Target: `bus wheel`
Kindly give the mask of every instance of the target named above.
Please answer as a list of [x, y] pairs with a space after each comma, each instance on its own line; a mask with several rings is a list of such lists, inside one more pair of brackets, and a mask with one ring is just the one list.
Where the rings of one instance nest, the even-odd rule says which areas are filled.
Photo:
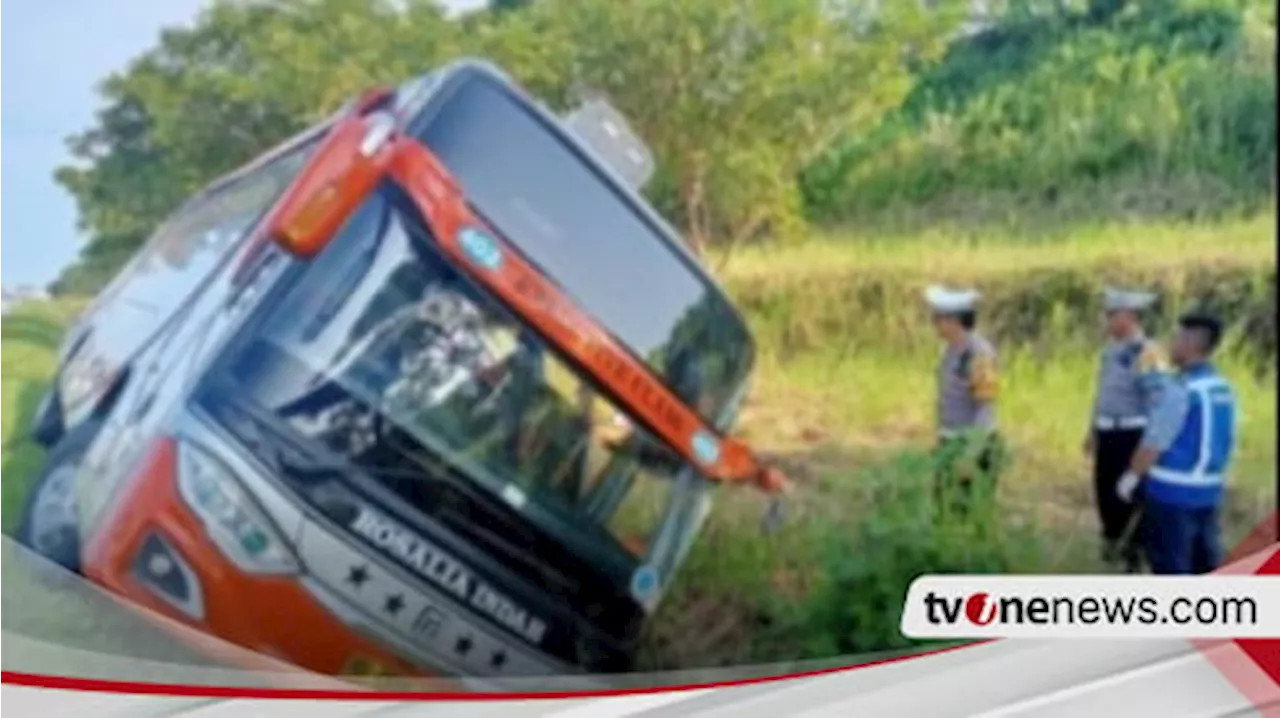
[[80, 541], [76, 499], [75, 480], [84, 458], [99, 428], [98, 421], [91, 420], [71, 431], [50, 453], [41, 472], [34, 481], [20, 516], [15, 538], [23, 545], [45, 559], [73, 573], [80, 572]]

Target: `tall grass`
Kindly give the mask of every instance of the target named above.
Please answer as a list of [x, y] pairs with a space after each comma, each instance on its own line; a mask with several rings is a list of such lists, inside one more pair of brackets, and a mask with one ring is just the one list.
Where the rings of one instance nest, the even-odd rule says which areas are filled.
[[1159, 291], [1162, 299], [1151, 315], [1152, 332], [1167, 331], [1177, 313], [1192, 305], [1208, 305], [1231, 320], [1232, 344], [1267, 364], [1275, 357], [1275, 273], [1274, 212], [1216, 224], [1121, 224], [1069, 228], [1047, 235], [1029, 236], [998, 231], [978, 235], [941, 229], [911, 236], [845, 232], [790, 247], [750, 248], [721, 259], [724, 281], [747, 311], [762, 345], [784, 357], [808, 351], [880, 351], [891, 348], [914, 352], [932, 347], [931, 329], [925, 319], [919, 292], [931, 282], [973, 286], [984, 292], [984, 331], [1009, 348], [1014, 344], [1033, 348], [1044, 356], [1057, 356], [1065, 348], [1096, 347], [1102, 288], [1109, 284], [1140, 284]]
[[[847, 356], [813, 350], [783, 362], [770, 353], [763, 362], [743, 420], [743, 434], [795, 480], [786, 523], [777, 534], [761, 534], [757, 521], [768, 506], [763, 498], [745, 491], [722, 490], [704, 535], [698, 542], [652, 630], [648, 659], [654, 667], [737, 663], [866, 653], [914, 646], [897, 632], [900, 611], [910, 580], [925, 572], [1105, 572], [1111, 569], [1097, 561], [1099, 526], [1094, 514], [1090, 466], [1081, 453], [1097, 356], [1078, 350], [1045, 359], [1017, 349], [1003, 357], [999, 418], [1010, 445], [1010, 462], [1000, 481], [993, 512], [963, 525], [938, 527], [929, 522], [931, 465], [933, 352], [865, 352]], [[1231, 547], [1274, 509], [1276, 497], [1276, 384], [1274, 372], [1258, 376], [1251, 361], [1227, 355], [1218, 360], [1240, 396], [1241, 427], [1223, 522], [1225, 543]]]

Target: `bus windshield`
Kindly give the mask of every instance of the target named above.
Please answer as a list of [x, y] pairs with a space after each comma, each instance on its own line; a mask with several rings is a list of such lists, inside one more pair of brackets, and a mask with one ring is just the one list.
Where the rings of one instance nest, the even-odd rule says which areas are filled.
[[419, 474], [425, 481], [441, 459], [529, 520], [597, 561], [610, 574], [624, 579], [644, 561], [666, 561], [650, 552], [664, 524], [669, 508], [681, 502], [683, 464], [663, 444], [649, 437], [492, 298], [444, 259], [415, 207], [389, 185], [370, 196], [320, 256], [300, 266], [285, 291], [247, 331], [229, 369], [246, 395], [294, 429], [378, 476]]
[[441, 90], [441, 100], [411, 127], [415, 136], [437, 156], [461, 185], [477, 212], [648, 366], [709, 423], [724, 428], [725, 416], [747, 377], [753, 356], [750, 334], [740, 316], [689, 259], [682, 257], [628, 199], [606, 181], [599, 169], [553, 131], [511, 90], [486, 74], [462, 72], [461, 78]]

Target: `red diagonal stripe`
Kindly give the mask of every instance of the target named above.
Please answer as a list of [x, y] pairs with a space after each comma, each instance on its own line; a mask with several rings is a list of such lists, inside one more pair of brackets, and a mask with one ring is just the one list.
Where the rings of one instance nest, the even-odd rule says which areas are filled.
[[[1280, 686], [1280, 639], [1243, 639], [1236, 642], [1240, 647], [1276, 684]], [[1257, 575], [1280, 575], [1280, 550], [1277, 550], [1257, 571]], [[1276, 520], [1273, 516], [1272, 523]]]
[[[1225, 644], [1237, 650], [1213, 650], [1217, 647], [1225, 648], [1223, 643], [1215, 641], [1193, 641], [1205, 654], [1208, 660], [1247, 698], [1266, 715], [1277, 714], [1276, 702], [1280, 697], [1280, 639], [1235, 639]], [[1260, 523], [1232, 552], [1222, 573], [1239, 573], [1250, 572], [1256, 575], [1280, 575], [1280, 511]], [[1270, 554], [1252, 569], [1233, 565], [1242, 561], [1253, 564], [1249, 557], [1257, 557], [1265, 551]]]

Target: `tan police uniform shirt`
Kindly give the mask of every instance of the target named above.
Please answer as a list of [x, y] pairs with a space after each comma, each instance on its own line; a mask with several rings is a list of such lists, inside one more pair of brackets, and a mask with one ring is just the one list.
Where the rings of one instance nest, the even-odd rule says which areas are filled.
[[971, 429], [994, 431], [996, 427], [995, 402], [998, 392], [997, 354], [992, 344], [979, 334], [970, 331], [961, 345], [947, 347], [939, 364], [937, 378], [938, 385], [937, 414], [939, 436], [943, 438], [954, 436]]
[[1109, 341], [1101, 353], [1096, 382], [1096, 387], [1089, 423], [1089, 431], [1134, 430], [1146, 428], [1158, 395], [1161, 376], [1169, 370], [1164, 353], [1156, 342], [1141, 335], [1129, 339]]

